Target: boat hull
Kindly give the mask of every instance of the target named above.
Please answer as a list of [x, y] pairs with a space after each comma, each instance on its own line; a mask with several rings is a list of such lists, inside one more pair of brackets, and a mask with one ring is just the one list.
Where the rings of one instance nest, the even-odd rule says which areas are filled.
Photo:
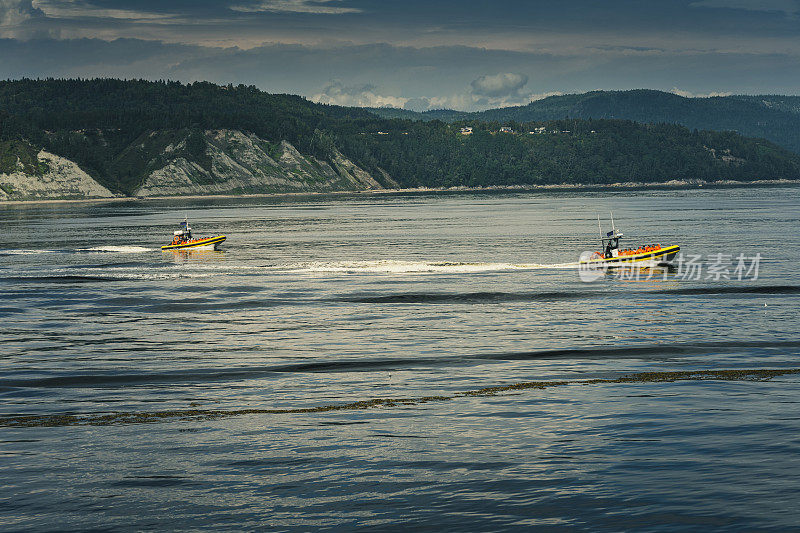
[[198, 239], [191, 242], [161, 246], [162, 251], [183, 250], [193, 250], [197, 249], [212, 250], [216, 250], [222, 242], [226, 240], [226, 236], [218, 236], [205, 239]]
[[656, 250], [637, 254], [607, 258], [591, 259], [580, 263], [584, 263], [608, 266], [614, 266], [627, 265], [640, 262], [648, 262], [667, 263], [671, 262], [681, 249], [678, 245], [674, 245]]

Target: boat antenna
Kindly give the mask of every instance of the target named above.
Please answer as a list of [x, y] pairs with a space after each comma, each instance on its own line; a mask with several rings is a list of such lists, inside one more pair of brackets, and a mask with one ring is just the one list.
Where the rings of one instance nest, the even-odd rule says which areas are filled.
[[613, 215], [613, 211], [610, 211], [612, 226], [612, 231], [616, 231], [615, 230]]
[[604, 237], [600, 221], [599, 214], [598, 212], [597, 217], [598, 223], [598, 227], [601, 237], [601, 247], [602, 247], [604, 243], [603, 238]]

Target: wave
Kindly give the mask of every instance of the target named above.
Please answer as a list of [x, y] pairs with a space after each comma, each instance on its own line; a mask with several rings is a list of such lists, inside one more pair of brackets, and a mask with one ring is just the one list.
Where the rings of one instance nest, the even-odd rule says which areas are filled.
[[742, 283], [735, 286], [714, 286], [635, 290], [609, 290], [603, 285], [587, 290], [526, 292], [493, 292], [489, 291], [473, 292], [417, 292], [380, 294], [364, 293], [336, 297], [328, 300], [334, 302], [383, 304], [472, 304], [538, 301], [548, 301], [590, 298], [604, 298], [658, 295], [723, 295], [754, 294], [775, 295], [800, 293], [800, 286], [782, 285], [772, 285], [752, 286]]
[[143, 373], [109, 374], [104, 373], [71, 375], [39, 378], [13, 379], [0, 379], [0, 391], [16, 388], [45, 388], [102, 387], [117, 385], [126, 386], [136, 384], [172, 383], [205, 383], [259, 378], [275, 374], [290, 373], [364, 371], [382, 368], [403, 368], [426, 363], [430, 365], [442, 361], [434, 359], [380, 359], [325, 361], [227, 369], [196, 369], [192, 371], [181, 371], [157, 373]]
[[575, 299], [604, 295], [608, 293], [597, 291], [553, 291], [513, 293], [497, 292], [445, 293], [400, 293], [384, 295], [366, 295], [346, 296], [335, 299], [335, 301], [354, 303], [401, 303], [414, 304], [421, 303], [444, 304], [461, 304], [497, 303], [531, 301], [546, 301]]
[[271, 299], [248, 299], [246, 300], [224, 301], [215, 302], [213, 301], [206, 301], [202, 302], [194, 301], [168, 301], [156, 303], [141, 308], [142, 312], [153, 313], [182, 313], [237, 310], [258, 309], [273, 307], [289, 303], [299, 303], [296, 301], [289, 302], [281, 300]]
[[55, 276], [52, 275], [48, 276], [14, 276], [2, 278], [3, 281], [7, 281], [27, 283], [81, 283], [96, 282], [119, 281], [123, 281], [125, 278], [117, 277], [94, 276], [80, 275], [67, 275]]
[[152, 263], [144, 261], [125, 261], [123, 262], [114, 262], [94, 264], [80, 264], [66, 265], [64, 269], [90, 269], [95, 270], [114, 269], [122, 271], [134, 269], [149, 268], [153, 267]]
[[606, 385], [624, 385], [645, 383], [664, 384], [685, 381], [764, 381], [779, 377], [800, 374], [800, 368], [758, 368], [754, 369], [717, 369], [645, 372], [621, 375], [617, 377], [571, 380], [529, 381], [498, 385], [434, 396], [372, 398], [342, 403], [323, 405], [301, 405], [296, 407], [282, 408], [199, 409], [194, 407], [159, 411], [121, 411], [102, 413], [13, 414], [0, 417], [0, 427], [56, 427], [86, 425], [137, 424], [181, 420], [205, 420], [247, 415], [296, 414], [306, 414], [363, 409], [402, 407], [427, 403], [453, 401], [469, 397], [491, 397], [503, 393], [542, 390], [556, 387]]
[[721, 341], [682, 343], [671, 343], [631, 346], [609, 346], [525, 351], [478, 355], [474, 358], [488, 360], [535, 360], [558, 359], [598, 359], [629, 358], [668, 357], [684, 355], [699, 355], [737, 352], [744, 349], [800, 348], [800, 341], [789, 340], [785, 341], [772, 340], [768, 341]]
[[615, 359], [636, 358], [645, 359], [692, 355], [732, 353], [746, 349], [789, 349], [800, 348], [800, 340], [772, 341], [733, 341], [650, 344], [646, 345], [582, 347], [514, 352], [489, 353], [457, 356], [328, 360], [233, 368], [211, 368], [169, 372], [112, 374], [108, 373], [78, 374], [36, 378], [0, 379], [0, 389], [7, 390], [15, 388], [52, 388], [126, 386], [134, 384], [176, 383], [202, 383], [251, 379], [286, 373], [304, 373], [367, 372], [375, 370], [387, 370], [400, 371], [423, 366], [458, 366], [478, 364], [482, 361], [506, 361], [564, 359]]
[[782, 285], [771, 285], [751, 286], [743, 284], [738, 286], [706, 287], [694, 287], [661, 291], [661, 293], [689, 295], [720, 294], [793, 294], [800, 293], [800, 286]]
[[83, 275], [39, 275], [17, 276], [0, 277], [0, 283], [12, 282], [17, 283], [61, 283], [115, 282], [128, 281], [134, 282], [145, 281], [168, 281], [180, 279], [200, 279], [210, 277], [211, 274], [187, 272], [159, 272], [145, 271], [139, 272], [133, 271], [127, 272], [122, 268], [94, 269], [96, 270], [113, 272], [113, 276], [87, 274]]

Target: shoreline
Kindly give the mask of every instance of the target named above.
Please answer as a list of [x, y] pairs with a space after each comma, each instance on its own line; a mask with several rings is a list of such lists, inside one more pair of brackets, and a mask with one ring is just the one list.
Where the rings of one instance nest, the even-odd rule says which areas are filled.
[[789, 187], [800, 186], [800, 180], [758, 180], [747, 182], [732, 180], [723, 180], [711, 182], [700, 180], [673, 180], [665, 182], [646, 183], [642, 182], [621, 182], [606, 184], [568, 184], [491, 186], [481, 187], [456, 186], [445, 188], [430, 188], [426, 187], [391, 189], [377, 189], [334, 191], [307, 191], [237, 194], [186, 195], [166, 196], [123, 196], [100, 198], [60, 199], [0, 200], [0, 206], [9, 205], [57, 204], [66, 203], [96, 203], [165, 200], [190, 200], [213, 199], [301, 197], [303, 196], [362, 195], [368, 196], [436, 193], [505, 192], [595, 191], [654, 190], [688, 190], [706, 187], [713, 188], [753, 188], [783, 186]]

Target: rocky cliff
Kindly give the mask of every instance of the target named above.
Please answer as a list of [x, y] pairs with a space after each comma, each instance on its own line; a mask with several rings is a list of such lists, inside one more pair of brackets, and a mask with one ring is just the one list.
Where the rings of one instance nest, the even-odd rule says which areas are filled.
[[0, 143], [0, 201], [23, 200], [64, 199], [111, 198], [116, 195], [101, 185], [73, 162], [22, 142], [12, 142]]
[[[296, 192], [356, 191], [398, 187], [388, 174], [381, 172], [377, 179], [334, 149], [330, 157], [325, 160], [302, 154], [286, 141], [271, 143], [254, 135], [235, 130], [187, 130], [161, 130], [148, 132], [126, 147], [113, 161], [109, 172], [124, 170], [137, 185], [128, 191], [137, 197]], [[117, 196], [101, 184], [107, 176], [91, 176], [72, 161], [38, 149], [23, 141], [12, 141], [0, 144], [0, 200], [109, 198]], [[83, 137], [83, 132], [72, 132], [74, 137]]]
[[[335, 150], [329, 162], [301, 154], [289, 143], [272, 144], [254, 135], [232, 130], [206, 130], [199, 139], [186, 135], [176, 143], [170, 143], [148, 163], [142, 184], [134, 192], [134, 196], [197, 195], [281, 192], [313, 192], [381, 189], [385, 187], [365, 171]], [[160, 134], [153, 132], [149, 138], [138, 144], [134, 149], [149, 152], [152, 140]]]

